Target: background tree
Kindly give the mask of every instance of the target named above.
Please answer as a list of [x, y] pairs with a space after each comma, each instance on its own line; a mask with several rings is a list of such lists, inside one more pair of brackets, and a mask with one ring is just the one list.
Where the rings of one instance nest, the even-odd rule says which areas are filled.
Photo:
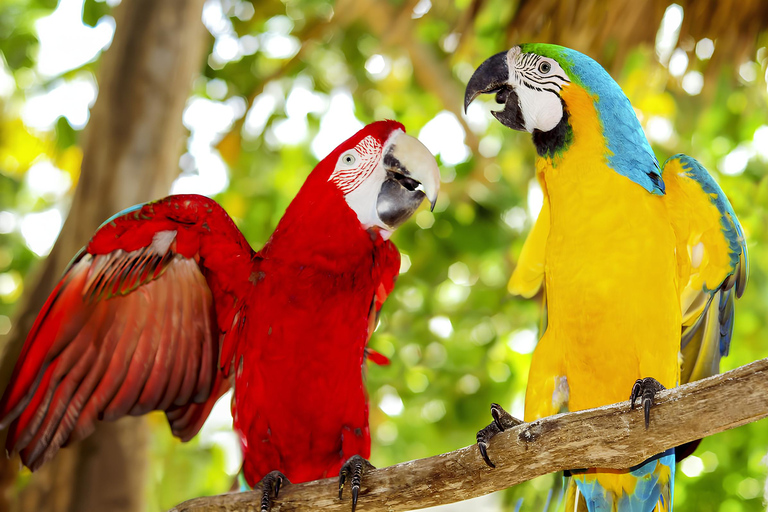
[[[466, 116], [460, 111], [463, 87], [475, 67], [488, 56], [523, 41], [553, 41], [588, 53], [607, 67], [629, 95], [661, 161], [677, 151], [692, 154], [717, 176], [747, 231], [752, 267], [750, 285], [739, 303], [734, 341], [725, 370], [765, 356], [768, 337], [768, 176], [768, 96], [766, 86], [768, 8], [762, 2], [730, 1], [509, 2], [505, 0], [291, 0], [253, 3], [236, 0], [193, 2], [123, 0], [120, 6], [89, 0], [10, 0], [0, 6], [0, 334], [7, 334], [6, 371], [30, 320], [65, 263], [101, 221], [124, 206], [165, 194], [171, 179], [181, 171], [172, 190], [212, 194], [229, 211], [254, 246], [263, 244], [312, 166], [340, 140], [373, 119], [396, 118], [438, 154], [445, 183], [435, 213], [424, 210], [396, 236], [405, 261], [396, 292], [387, 304], [372, 346], [393, 359], [393, 365], [368, 371], [375, 464], [385, 465], [469, 445], [477, 429], [487, 423], [487, 405], [495, 400], [513, 412], [521, 410], [530, 355], [537, 337], [539, 305], [508, 296], [505, 285], [541, 197], [533, 177], [533, 153], [528, 141], [491, 121], [486, 105], [475, 103]], [[140, 463], [127, 469], [146, 489], [131, 495], [151, 510], [167, 509], [186, 498], [225, 491], [238, 464], [223, 405], [198, 440], [184, 446], [170, 437], [163, 415], [149, 415], [149, 470], [142, 476]], [[685, 465], [675, 486], [678, 510], [715, 511], [763, 510], [768, 430], [760, 422], [709, 438]], [[82, 472], [77, 487], [21, 472], [11, 496], [38, 496], [48, 488], [52, 509], [65, 510], [88, 489], [117, 492]], [[524, 497], [526, 510], [542, 509], [555, 476], [546, 476], [480, 502], [490, 510], [513, 507]], [[129, 158], [121, 168], [119, 147], [131, 147], [131, 139], [163, 149], [163, 156], [139, 152], [155, 164]], [[182, 119], [191, 134], [182, 148], [181, 103], [192, 76], [195, 80]], [[176, 74], [161, 56], [174, 51], [188, 64]], [[49, 249], [68, 211], [68, 222], [47, 263], [35, 264]], [[85, 51], [78, 60], [66, 45], [79, 38]], [[60, 452], [61, 460], [80, 457], [83, 447]], [[95, 192], [74, 192], [78, 178]], [[17, 501], [17, 506], [35, 510], [40, 502]], [[133, 132], [144, 114], [155, 120]], [[98, 84], [99, 97], [82, 132]], [[141, 453], [137, 440], [128, 442], [132, 453]], [[112, 40], [112, 47], [100, 58], [98, 50]], [[48, 471], [61, 476], [75, 474], [70, 470]], [[200, 44], [208, 59], [197, 57]], [[124, 78], [109, 82], [121, 70]]]
[[[183, 141], [181, 118], [193, 77], [197, 75], [203, 55], [204, 30], [200, 21], [203, 2], [135, 0], [116, 7], [114, 14], [118, 27], [111, 46], [102, 60], [99, 71], [99, 96], [91, 111], [91, 118], [80, 139], [83, 157], [69, 213], [56, 243], [48, 256], [29, 278], [28, 291], [22, 298], [12, 331], [8, 336], [1, 377], [7, 382], [24, 339], [36, 316], [70, 259], [89, 239], [102, 220], [131, 205], [165, 195], [177, 173], [176, 164]], [[38, 472], [20, 492], [15, 507], [21, 510], [57, 511], [62, 510], [94, 510], [130, 511], [143, 509], [148, 435], [143, 418], [127, 418], [119, 422], [100, 424], [94, 434]], [[6, 471], [12, 475], [18, 462], [3, 459]], [[46, 177], [33, 177], [32, 187], [46, 187]], [[61, 129], [66, 131], [67, 121], [62, 120]]]

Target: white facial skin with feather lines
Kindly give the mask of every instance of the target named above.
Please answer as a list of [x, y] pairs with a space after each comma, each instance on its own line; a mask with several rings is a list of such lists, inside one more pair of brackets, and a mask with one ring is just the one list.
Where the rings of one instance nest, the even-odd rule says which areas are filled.
[[400, 130], [395, 130], [382, 146], [372, 137], [366, 137], [352, 149], [342, 153], [329, 179], [344, 193], [346, 202], [355, 213], [364, 229], [376, 228], [384, 240], [389, 238], [399, 223], [392, 221], [392, 225], [383, 219], [388, 217], [381, 211], [395, 211], [399, 208], [408, 209], [406, 205], [397, 202], [406, 200], [403, 196], [390, 196], [381, 192], [385, 189], [392, 190], [391, 183], [392, 177], [396, 176], [403, 187], [401, 191], [405, 195], [417, 193], [420, 198], [426, 197], [434, 205], [439, 189], [439, 171], [434, 157], [422, 143]]
[[563, 87], [570, 83], [567, 75], [558, 63], [553, 59], [543, 57], [533, 53], [522, 54], [519, 46], [515, 46], [507, 52], [507, 65], [510, 70], [508, 83], [515, 89], [523, 115], [526, 130], [531, 133], [535, 130], [547, 132], [555, 128], [563, 116], [563, 106], [559, 94]]

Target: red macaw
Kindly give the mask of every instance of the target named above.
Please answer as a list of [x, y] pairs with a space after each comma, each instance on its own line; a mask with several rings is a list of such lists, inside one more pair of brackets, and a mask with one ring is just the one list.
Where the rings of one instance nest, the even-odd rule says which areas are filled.
[[0, 428], [9, 427], [6, 450], [20, 453], [22, 462], [33, 471], [53, 457], [60, 447], [90, 435], [97, 421], [164, 410], [174, 435], [187, 441], [198, 432], [217, 399], [233, 385], [232, 413], [244, 454], [243, 474], [251, 488], [262, 479], [264, 511], [285, 478], [298, 483], [340, 473], [340, 495], [346, 476], [352, 477], [353, 511], [370, 448], [368, 405], [362, 373], [367, 347], [379, 311], [399, 273], [400, 255], [389, 237], [427, 198], [434, 207], [439, 187], [439, 170], [432, 154], [396, 121], [381, 121], [366, 126], [321, 161], [307, 179], [263, 249], [255, 253], [226, 212], [212, 199], [196, 195], [178, 195], [131, 208], [105, 222], [68, 268], [34, 323], [0, 404]]

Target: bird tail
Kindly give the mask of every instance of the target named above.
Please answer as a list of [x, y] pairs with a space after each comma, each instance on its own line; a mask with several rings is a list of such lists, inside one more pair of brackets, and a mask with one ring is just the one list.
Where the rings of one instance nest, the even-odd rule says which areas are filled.
[[583, 473], [575, 474], [571, 477], [565, 494], [565, 512], [672, 512], [675, 463], [674, 449], [670, 449], [626, 471], [590, 469]]
[[576, 480], [572, 477], [565, 477], [566, 485], [566, 489], [564, 498], [565, 504], [565, 512], [589, 512], [583, 495], [579, 492]]

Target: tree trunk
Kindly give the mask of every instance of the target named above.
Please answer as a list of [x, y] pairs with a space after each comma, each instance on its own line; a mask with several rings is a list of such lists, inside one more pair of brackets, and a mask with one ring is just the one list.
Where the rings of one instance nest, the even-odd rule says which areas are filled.
[[[178, 171], [178, 159], [186, 138], [181, 119], [192, 81], [202, 67], [206, 39], [201, 17], [204, 0], [124, 0], [114, 11], [117, 27], [113, 43], [102, 59], [99, 75], [99, 93], [82, 140], [84, 156], [79, 181], [70, 212], [51, 254], [27, 280], [12, 332], [6, 339], [0, 377], [2, 385], [6, 385], [25, 338], [37, 314], [68, 262], [89, 239], [103, 220], [128, 206], [166, 195]], [[70, 448], [62, 450], [56, 458], [34, 475], [14, 503], [5, 503], [0, 508], [47, 512], [80, 511], [131, 511], [144, 509], [147, 434], [142, 418], [127, 418], [118, 422], [100, 424], [93, 435]], [[3, 464], [0, 482], [11, 482], [18, 465], [17, 459]]]

